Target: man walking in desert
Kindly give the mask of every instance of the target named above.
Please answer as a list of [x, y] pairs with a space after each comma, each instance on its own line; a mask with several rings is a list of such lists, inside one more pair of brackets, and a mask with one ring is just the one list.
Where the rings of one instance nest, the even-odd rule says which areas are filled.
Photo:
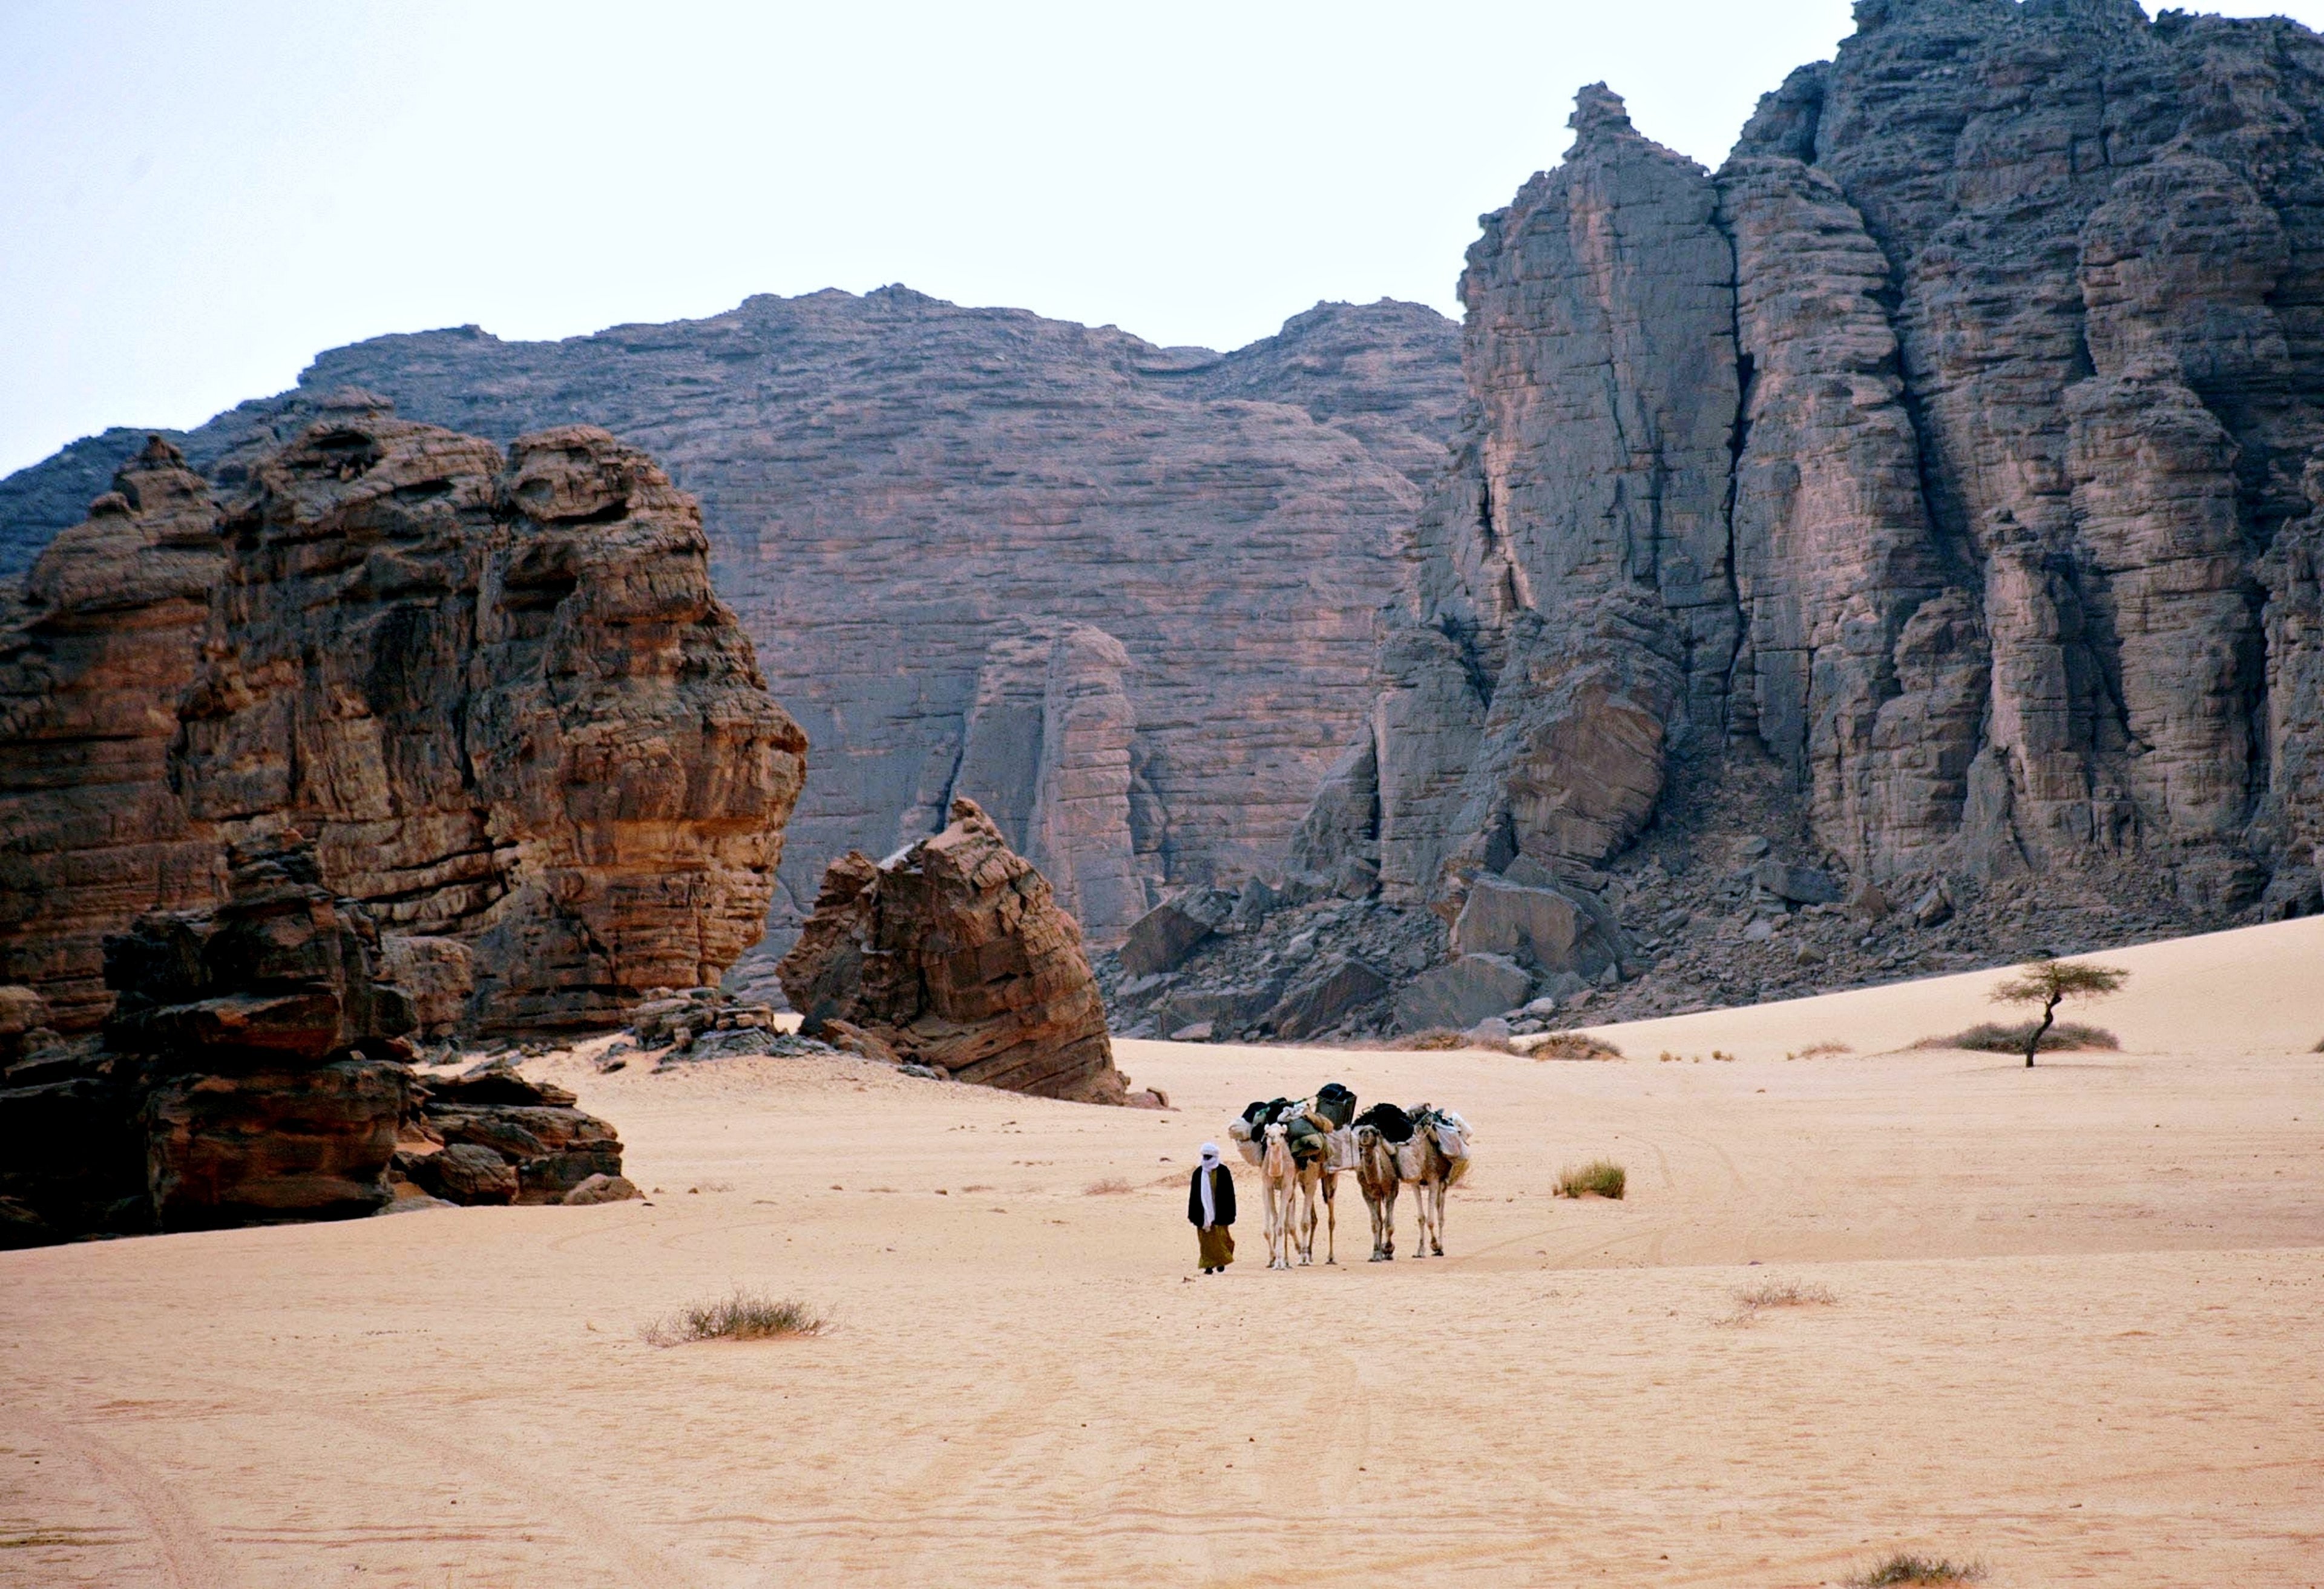
[[1204, 1274], [1220, 1273], [1233, 1261], [1234, 1250], [1231, 1229], [1236, 1216], [1234, 1185], [1231, 1170], [1222, 1162], [1217, 1144], [1204, 1141], [1200, 1150], [1200, 1160], [1191, 1178], [1187, 1217], [1198, 1231], [1199, 1265]]

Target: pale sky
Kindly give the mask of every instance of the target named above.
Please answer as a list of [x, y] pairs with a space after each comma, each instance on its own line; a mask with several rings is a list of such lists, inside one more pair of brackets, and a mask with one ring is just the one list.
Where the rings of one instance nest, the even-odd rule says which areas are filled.
[[[1102, 4], [422, 4], [0, 2], [0, 473], [110, 423], [189, 426], [240, 400], [283, 389], [318, 350], [377, 334], [475, 322], [504, 337], [546, 337], [724, 311], [748, 295], [903, 283], [942, 298], [1120, 327], [1157, 342], [1238, 346], [1321, 299], [1411, 298], [1457, 314], [1452, 289], [1478, 217], [1563, 152], [1572, 90], [1604, 79], [1647, 134], [1715, 166], [1761, 94], [1850, 31], [1848, 0], [1702, 0]], [[2324, 24], [2324, 0], [2223, 8]]]

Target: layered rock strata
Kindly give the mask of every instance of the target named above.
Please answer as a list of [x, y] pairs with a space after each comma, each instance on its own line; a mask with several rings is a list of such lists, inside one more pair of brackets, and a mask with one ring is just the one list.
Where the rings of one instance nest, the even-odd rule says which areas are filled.
[[[1478, 887], [1522, 867], [1604, 906], [1618, 892], [1643, 937], [1696, 938], [1662, 919], [1715, 901], [1714, 877], [1684, 878], [1756, 832], [1795, 865], [1908, 900], [1940, 888], [1971, 940], [1990, 939], [2030, 890], [2186, 928], [2315, 901], [2312, 522], [2301, 482], [2324, 440], [2324, 42], [2289, 22], [2144, 15], [2125, 0], [1868, 0], [1840, 53], [1772, 93], [1715, 176], [1643, 137], [1602, 85], [1582, 91], [1569, 155], [1488, 221], [1462, 279], [1469, 402], [1453, 465], [1415, 523], [1406, 588], [1388, 610], [1370, 722], [1311, 806], [1289, 859], [1319, 885], [1375, 867], [1385, 903], [1461, 917]], [[1838, 906], [1795, 897], [1747, 871], [1747, 902], [1784, 914]]]
[[1057, 907], [1048, 883], [1028, 862], [1013, 852], [974, 801], [958, 799], [945, 829], [880, 862], [853, 852], [830, 865], [811, 918], [779, 968], [788, 1001], [804, 1015], [803, 1031], [873, 1054], [929, 1067], [958, 1080], [1078, 1102], [1120, 1104], [1127, 1086], [1113, 1064], [1104, 1008], [1073, 919]]
[[56, 537], [33, 565], [15, 602], [0, 610], [0, 980], [36, 988], [65, 1030], [93, 1029], [111, 1004], [102, 977], [102, 939], [143, 911], [206, 905], [217, 896], [222, 858], [216, 840], [194, 830], [170, 762], [180, 698], [200, 672], [211, 599], [225, 566], [208, 484], [158, 437], [112, 476], [111, 487], [88, 505], [87, 520]]
[[155, 1227], [167, 1231], [267, 1222], [349, 1217], [375, 1212], [390, 1200], [384, 1175], [412, 1095], [406, 1036], [413, 1022], [401, 991], [380, 980], [378, 930], [364, 910], [322, 886], [313, 850], [302, 841], [236, 846], [225, 900], [215, 910], [150, 913], [106, 944], [106, 980], [117, 1000], [105, 1030], [106, 1049], [134, 1058], [141, 1068], [138, 1118], [145, 1141], [145, 1181]]
[[464, 1204], [560, 1204], [594, 1177], [620, 1177], [623, 1150], [612, 1124], [579, 1110], [572, 1090], [525, 1077], [507, 1059], [488, 1060], [456, 1075], [427, 1074], [414, 1086], [415, 1107], [403, 1120], [392, 1172], [445, 1200]]
[[34, 1024], [44, 1012], [27, 989], [0, 991], [0, 1246], [29, 1245], [83, 1237], [363, 1216], [391, 1206], [404, 1181], [450, 1201], [551, 1203], [621, 1174], [621, 1143], [611, 1124], [580, 1112], [570, 1091], [525, 1079], [504, 1061], [423, 1081], [411, 1069], [412, 1002], [387, 976], [386, 942], [368, 910], [325, 887], [313, 844], [293, 833], [234, 845], [221, 902], [210, 910], [148, 912], [106, 942], [106, 976], [117, 999], [102, 1038], [60, 1042]]
[[[681, 325], [627, 327], [558, 343], [505, 343], [473, 328], [380, 339], [323, 355], [290, 397], [245, 405], [180, 441], [207, 468], [249, 431], [350, 383], [391, 397], [401, 413], [500, 442], [554, 423], [595, 422], [650, 449], [704, 505], [715, 585], [755, 642], [770, 685], [818, 746], [798, 813], [776, 917], [780, 943], [807, 914], [824, 863], [853, 847], [880, 855], [941, 828], [953, 794], [973, 797], [1055, 882], [1095, 942], [1111, 942], [1169, 886], [1205, 882], [1269, 861], [1365, 709], [1372, 611], [1394, 586], [1393, 541], [1438, 463], [1462, 391], [1454, 327], [1417, 304], [1320, 305], [1263, 341], [1223, 356], [1006, 310], [964, 309], [894, 287], [870, 293], [752, 298], [733, 312]], [[69, 522], [137, 437], [86, 442], [0, 485], [0, 552]]]
[[347, 397], [282, 441], [262, 436], [220, 467], [221, 503], [160, 443], [36, 563], [0, 652], [0, 818], [11, 838], [0, 866], [0, 957], [54, 1002], [60, 1026], [85, 1028], [104, 1013], [95, 944], [140, 910], [208, 902], [226, 845], [291, 827], [311, 835], [327, 886], [364, 904], [389, 937], [383, 951], [419, 997], [423, 1030], [535, 1031], [613, 1025], [648, 987], [713, 981], [761, 933], [787, 818], [801, 786], [804, 736], [767, 695], [747, 636], [711, 591], [697, 509], [648, 457], [602, 431], [573, 426], [521, 438], [505, 457], [489, 441], [393, 418], [374, 398]]

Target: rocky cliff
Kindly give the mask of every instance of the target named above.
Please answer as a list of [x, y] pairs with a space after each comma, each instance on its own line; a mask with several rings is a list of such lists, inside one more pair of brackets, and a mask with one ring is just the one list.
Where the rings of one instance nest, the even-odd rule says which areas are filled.
[[[755, 642], [770, 686], [818, 747], [797, 815], [776, 912], [779, 942], [811, 904], [823, 864], [852, 847], [880, 855], [938, 830], [956, 793], [975, 798], [1055, 885], [1095, 942], [1111, 941], [1167, 883], [1201, 882], [1271, 861], [1365, 707], [1374, 610], [1394, 585], [1393, 538], [1411, 518], [1461, 401], [1457, 337], [1450, 322], [1416, 304], [1319, 305], [1261, 343], [1222, 356], [1007, 310], [971, 309], [891, 289], [752, 300], [714, 319], [545, 343], [505, 343], [473, 328], [383, 338], [322, 355], [290, 397], [252, 402], [177, 440], [198, 467], [210, 467], [253, 430], [279, 434], [283, 409], [352, 384], [392, 398], [400, 414], [502, 442], [552, 423], [594, 422], [650, 451], [703, 505], [715, 586]], [[0, 484], [0, 559], [68, 525], [142, 436], [109, 432]]]
[[760, 935], [805, 750], [798, 726], [768, 697], [746, 635], [711, 592], [698, 512], [645, 455], [597, 430], [568, 426], [518, 439], [507, 455], [488, 440], [392, 417], [374, 397], [353, 394], [289, 410], [217, 465], [217, 497], [158, 440], [34, 564], [0, 638], [0, 972], [46, 996], [60, 1030], [87, 1029], [109, 1005], [98, 946], [142, 910], [196, 908], [217, 899], [229, 845], [295, 827], [313, 837], [322, 885], [365, 910], [392, 975], [410, 980], [427, 1027], [525, 1031], [613, 1024], [645, 988], [712, 982]]
[[[1379, 910], [1430, 910], [1451, 927], [1439, 956], [1465, 959], [1464, 922], [1514, 887], [1604, 911], [1622, 946], [1594, 975], [1643, 1009], [1833, 984], [1902, 968], [2319, 909], [2316, 533], [2307, 488], [2324, 424], [2324, 42], [2292, 23], [2144, 14], [2127, 0], [1860, 0], [1856, 34], [1768, 97], [1716, 174], [1649, 141], [1603, 85], [1581, 91], [1568, 156], [1486, 220], [1462, 281], [1468, 401], [1454, 454], [1406, 543], [1411, 572], [1388, 612], [1369, 723], [1325, 782], [1291, 849], [1299, 897], [1379, 886]], [[1516, 953], [1536, 986], [1591, 968], [1527, 947]], [[1243, 978], [1221, 937], [1208, 976]]]

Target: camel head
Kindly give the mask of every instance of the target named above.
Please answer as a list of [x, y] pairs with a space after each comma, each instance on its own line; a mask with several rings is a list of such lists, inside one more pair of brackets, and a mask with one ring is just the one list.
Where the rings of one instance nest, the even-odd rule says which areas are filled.
[[1262, 1164], [1263, 1172], [1270, 1178], [1288, 1179], [1296, 1176], [1296, 1166], [1289, 1147], [1287, 1128], [1281, 1124], [1271, 1124], [1265, 1128], [1265, 1143]]

